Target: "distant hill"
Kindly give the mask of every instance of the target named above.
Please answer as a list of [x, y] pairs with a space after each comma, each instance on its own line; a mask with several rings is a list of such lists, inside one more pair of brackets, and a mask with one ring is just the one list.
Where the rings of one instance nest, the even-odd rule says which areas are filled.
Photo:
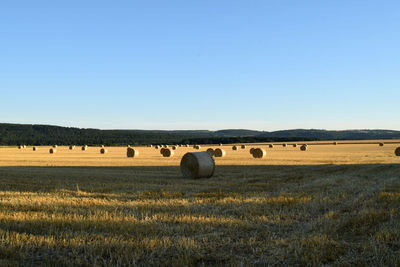
[[267, 132], [242, 129], [232, 129], [215, 131], [201, 130], [168, 131], [154, 130], [110, 130], [88, 129], [43, 125], [16, 124], [0, 123], [0, 145], [16, 145], [20, 144], [33, 145], [50, 145], [54, 144], [63, 145], [67, 145], [72, 144], [81, 145], [85, 144], [90, 145], [131, 145], [187, 143], [192, 144], [197, 143], [201, 144], [214, 143], [263, 142], [328, 140], [351, 140], [374, 139], [400, 139], [400, 131], [386, 130], [357, 130], [331, 131], [311, 129], [301, 129]]

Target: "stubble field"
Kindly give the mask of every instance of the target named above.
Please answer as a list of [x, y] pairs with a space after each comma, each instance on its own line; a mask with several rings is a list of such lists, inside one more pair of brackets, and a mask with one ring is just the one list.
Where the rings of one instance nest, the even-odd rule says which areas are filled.
[[[290, 144], [285, 148], [280, 145], [270, 148], [265, 144], [253, 145], [266, 148], [267, 158], [254, 160], [249, 153], [250, 146], [234, 151], [228, 146], [223, 146], [227, 153], [226, 158], [216, 158], [216, 172], [212, 178], [195, 180], [182, 178], [179, 169], [180, 158], [193, 148], [178, 148], [173, 158], [163, 158], [155, 148], [139, 147], [139, 158], [126, 158], [126, 147], [112, 147], [102, 156], [98, 147], [89, 147], [88, 151], [70, 150], [66, 147], [59, 147], [54, 155], [49, 154], [49, 147], [39, 147], [38, 151], [32, 151], [32, 147], [21, 149], [10, 147], [0, 148], [0, 266], [27, 265], [86, 266], [165, 265], [175, 266], [192, 265], [351, 265], [400, 265], [400, 157], [394, 156], [394, 150], [400, 144], [386, 144], [381, 148], [374, 140], [370, 144], [310, 144], [307, 151], [301, 151]], [[201, 151], [213, 146], [203, 146]]]

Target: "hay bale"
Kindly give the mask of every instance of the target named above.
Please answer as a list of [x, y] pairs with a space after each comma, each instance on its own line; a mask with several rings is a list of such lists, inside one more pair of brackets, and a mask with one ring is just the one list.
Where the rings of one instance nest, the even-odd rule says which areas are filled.
[[82, 151], [86, 151], [88, 148], [88, 146], [86, 145], [82, 146], [81, 149]]
[[395, 154], [396, 156], [400, 156], [400, 147], [399, 147], [395, 149]]
[[382, 142], [378, 144], [380, 145], [379, 146], [383, 147], [384, 145], [384, 143]]
[[108, 150], [107, 149], [103, 147], [103, 148], [100, 149], [100, 153], [103, 154], [109, 153], [108, 152]]
[[251, 148], [250, 150], [250, 154], [253, 154], [255, 148]]
[[333, 145], [337, 145], [338, 144], [335, 140], [335, 142], [333, 142]]
[[224, 149], [216, 148], [214, 151], [214, 157], [225, 157], [226, 155], [226, 151]]
[[241, 145], [241, 149], [245, 149], [246, 147], [246, 145]]
[[20, 145], [19, 144], [18, 149], [22, 149], [23, 147], [24, 146]]
[[269, 148], [273, 148], [275, 146], [273, 144], [269, 144]]
[[128, 147], [127, 150], [127, 157], [137, 157], [139, 156], [139, 152], [138, 150], [131, 147]]
[[254, 149], [252, 154], [254, 158], [264, 158], [266, 155], [266, 151], [264, 149], [260, 148], [256, 148]]
[[223, 146], [222, 142], [221, 144], [220, 142], [219, 146]]
[[236, 145], [234, 145], [233, 147], [232, 145], [232, 150], [236, 151], [238, 149]]
[[165, 149], [165, 148], [162, 147], [160, 150], [160, 154], [163, 155], [163, 153]]
[[287, 144], [285, 143], [281, 145], [284, 147], [287, 147]]
[[26, 145], [23, 145], [23, 148], [26, 148]]
[[171, 150], [176, 150], [177, 149], [177, 145], [176, 147], [175, 145], [171, 147], [173, 149]]
[[185, 147], [189, 147], [189, 144], [186, 144]]
[[105, 148], [105, 146], [103, 145], [99, 146], [102, 148]]
[[31, 149], [33, 149], [33, 151], [37, 151], [39, 149], [35, 146]]
[[74, 150], [75, 148], [75, 146], [74, 145], [70, 145], [69, 148], [69, 150]]
[[162, 155], [164, 157], [172, 157], [174, 155], [174, 151], [168, 148], [164, 148]]
[[194, 145], [193, 148], [197, 150], [198, 150], [202, 147], [199, 145]]
[[158, 149], [160, 147], [157, 145], [155, 145], [155, 149]]
[[168, 148], [170, 146], [166, 145], [163, 145], [164, 148]]
[[297, 144], [293, 144], [293, 147], [296, 148], [297, 146]]
[[201, 178], [210, 178], [214, 174], [215, 168], [215, 163], [213, 157], [207, 152], [194, 152], [190, 153], [186, 153], [181, 160], [180, 166], [182, 175], [186, 178], [198, 179]]
[[209, 148], [206, 150], [212, 157], [214, 154], [214, 149], [213, 148]]
[[56, 148], [50, 148], [49, 151], [50, 154], [52, 154], [56, 153]]
[[301, 151], [306, 151], [308, 147], [308, 145], [307, 144], [303, 144], [300, 148]]
[[57, 149], [55, 148], [59, 147], [57, 145], [53, 145], [53, 148]]

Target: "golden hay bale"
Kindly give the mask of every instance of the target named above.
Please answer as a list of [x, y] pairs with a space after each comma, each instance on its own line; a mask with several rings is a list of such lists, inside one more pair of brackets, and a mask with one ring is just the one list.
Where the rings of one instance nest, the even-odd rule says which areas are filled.
[[273, 148], [275, 146], [273, 144], [269, 144], [269, 148]]
[[214, 151], [214, 157], [225, 157], [226, 155], [226, 151], [224, 149], [216, 148]]
[[186, 144], [185, 147], [189, 147], [189, 144]]
[[22, 149], [23, 147], [24, 146], [20, 145], [19, 144], [18, 149]]
[[245, 149], [246, 147], [246, 145], [241, 145], [241, 149]]
[[54, 148], [50, 148], [49, 151], [50, 154], [52, 154], [56, 153], [56, 149]]
[[23, 148], [26, 148], [26, 145], [23, 145]]
[[103, 148], [100, 149], [100, 153], [103, 154], [105, 154], [109, 151], [107, 149], [103, 147]]
[[233, 147], [232, 145], [232, 150], [236, 150], [235, 151], [238, 149], [236, 145], [234, 145]]
[[335, 142], [333, 142], [333, 145], [337, 145], [338, 144], [335, 140]]
[[33, 151], [37, 151], [38, 149], [35, 145], [33, 148]]
[[170, 146], [166, 145], [163, 145], [164, 148], [168, 148]]
[[176, 147], [175, 145], [171, 147], [173, 149], [171, 150], [176, 150], [177, 149], [177, 145]]
[[155, 149], [158, 149], [160, 147], [157, 145], [155, 145]]
[[105, 148], [105, 146], [103, 145], [99, 146], [102, 148]]
[[400, 147], [399, 147], [395, 149], [395, 154], [396, 156], [400, 156]]
[[291, 145], [295, 148], [297, 147], [297, 144], [295, 144]]
[[57, 148], [58, 146], [57, 145], [53, 145], [53, 148]]
[[194, 145], [193, 148], [198, 150], [202, 147], [200, 145]]
[[209, 148], [206, 150], [212, 157], [214, 154], [214, 149], [213, 148]]
[[254, 158], [264, 158], [266, 155], [266, 151], [264, 149], [260, 148], [256, 148], [254, 149], [252, 154]]
[[308, 146], [307, 144], [303, 144], [300, 148], [301, 151], [306, 151]]
[[384, 146], [384, 144], [382, 141], [380, 144], [379, 142], [379, 146], [382, 146], [380, 147]]
[[75, 148], [75, 146], [74, 145], [70, 145], [69, 148], [70, 150], [74, 150]]
[[139, 156], [139, 152], [138, 150], [131, 147], [128, 147], [127, 150], [127, 157], [137, 157]]
[[253, 154], [255, 148], [251, 148], [250, 150], [250, 154]]
[[214, 174], [215, 168], [215, 163], [213, 157], [207, 152], [193, 152], [191, 153], [187, 153], [183, 156], [181, 160], [180, 167], [182, 175], [186, 178], [198, 179], [199, 178], [210, 178]]
[[221, 144], [220, 142], [219, 146], [223, 146], [222, 142]]
[[81, 149], [82, 151], [86, 151], [88, 148], [88, 146], [86, 145], [82, 146]]
[[281, 145], [284, 147], [287, 147], [287, 144], [285, 143]]
[[164, 157], [172, 157], [174, 155], [174, 151], [168, 148], [164, 148], [162, 155]]

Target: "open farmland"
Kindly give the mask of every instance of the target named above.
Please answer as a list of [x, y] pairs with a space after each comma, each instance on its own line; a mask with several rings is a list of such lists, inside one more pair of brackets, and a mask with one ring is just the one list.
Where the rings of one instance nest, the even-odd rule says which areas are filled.
[[[40, 147], [34, 152], [31, 147], [20, 149], [12, 147], [0, 147], [0, 265], [85, 265], [266, 265], [400, 265], [400, 158], [393, 154], [400, 143], [378, 146], [379, 139], [367, 144], [348, 143], [339, 145], [315, 143], [309, 145], [307, 151], [300, 151], [300, 146], [294, 147], [288, 142], [286, 148], [279, 144], [269, 149], [267, 144], [247, 145], [246, 149], [232, 150], [231, 146], [224, 145], [227, 155], [223, 158], [216, 158], [216, 172], [211, 179], [190, 180], [182, 178], [179, 167], [181, 157], [194, 148], [179, 147], [172, 158], [163, 158], [157, 148], [139, 147], [139, 158], [126, 158], [126, 147], [108, 147], [108, 154], [100, 154], [100, 147], [89, 147], [87, 151], [81, 151], [80, 146], [71, 151], [66, 147], [58, 147], [56, 154], [49, 154], [49, 147]], [[268, 157], [254, 160], [248, 150], [252, 147], [264, 147]], [[202, 146], [200, 152], [212, 147], [220, 146]]]

